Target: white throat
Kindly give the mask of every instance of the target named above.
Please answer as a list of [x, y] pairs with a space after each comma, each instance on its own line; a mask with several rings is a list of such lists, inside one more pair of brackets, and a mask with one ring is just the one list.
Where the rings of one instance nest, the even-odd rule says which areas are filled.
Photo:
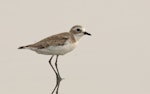
[[80, 41], [78, 40], [84, 35], [82, 34], [76, 34], [74, 35], [73, 35], [76, 41]]

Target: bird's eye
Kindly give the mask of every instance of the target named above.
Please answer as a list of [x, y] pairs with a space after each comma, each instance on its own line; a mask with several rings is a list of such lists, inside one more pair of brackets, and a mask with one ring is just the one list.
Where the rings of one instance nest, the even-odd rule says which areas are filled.
[[79, 29], [77, 29], [77, 31], [82, 31]]

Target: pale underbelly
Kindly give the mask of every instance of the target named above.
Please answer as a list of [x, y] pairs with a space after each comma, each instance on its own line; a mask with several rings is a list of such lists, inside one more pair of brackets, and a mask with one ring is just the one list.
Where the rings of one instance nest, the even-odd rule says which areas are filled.
[[52, 46], [42, 49], [34, 49], [34, 51], [40, 54], [49, 55], [63, 55], [73, 50], [76, 46], [77, 45], [69, 44], [68, 45], [60, 46]]

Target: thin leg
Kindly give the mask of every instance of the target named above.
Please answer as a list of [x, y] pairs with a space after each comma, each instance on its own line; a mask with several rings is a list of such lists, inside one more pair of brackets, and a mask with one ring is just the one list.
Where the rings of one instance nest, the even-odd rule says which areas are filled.
[[56, 56], [56, 60], [55, 64], [58, 75], [59, 79], [61, 80], [62, 79], [59, 72], [57, 64], [58, 58], [59, 55]]
[[62, 79], [60, 76], [59, 71], [57, 66], [58, 56], [57, 54], [56, 59], [55, 65], [56, 69], [56, 71], [52, 64], [52, 62], [51, 62], [54, 56], [53, 54], [49, 61], [49, 63], [56, 75], [56, 84], [51, 94], [53, 94], [55, 91], [56, 89], [56, 94], [58, 94], [59, 86]]
[[57, 78], [58, 76], [58, 75], [51, 62], [51, 61], [54, 56], [54, 55], [50, 58], [49, 63], [56, 75]]
[[[51, 62], [53, 57], [55, 56], [53, 54], [51, 58], [50, 57], [49, 63], [56, 75], [56, 78], [58, 78], [58, 75], [52, 64], [52, 62]], [[55, 93], [54, 92], [58, 86], [58, 85], [56, 81], [56, 85], [51, 94]]]

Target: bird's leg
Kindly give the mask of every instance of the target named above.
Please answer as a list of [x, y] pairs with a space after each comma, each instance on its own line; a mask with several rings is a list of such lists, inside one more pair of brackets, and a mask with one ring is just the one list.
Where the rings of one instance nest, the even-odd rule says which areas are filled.
[[57, 66], [58, 56], [57, 54], [55, 63], [56, 71], [52, 64], [52, 62], [51, 62], [54, 56], [54, 55], [50, 58], [49, 63], [56, 75], [56, 84], [51, 94], [53, 94], [55, 91], [56, 89], [56, 94], [58, 94], [59, 86], [62, 79], [60, 76], [59, 71]]
[[56, 56], [56, 60], [55, 64], [58, 75], [58, 79], [59, 78], [58, 80], [61, 80], [62, 80], [62, 79], [59, 72], [57, 64], [58, 58], [59, 55]]
[[[50, 58], [49, 63], [56, 75], [57, 80], [58, 78], [58, 75], [52, 64], [52, 61], [51, 63], [53, 56], [54, 58], [54, 55]], [[56, 83], [56, 85], [51, 94], [53, 94], [56, 89], [58, 86], [58, 80]]]
[[54, 56], [54, 55], [50, 58], [49, 63], [56, 75], [56, 78], [58, 76], [57, 72], [54, 68], [51, 61]]

